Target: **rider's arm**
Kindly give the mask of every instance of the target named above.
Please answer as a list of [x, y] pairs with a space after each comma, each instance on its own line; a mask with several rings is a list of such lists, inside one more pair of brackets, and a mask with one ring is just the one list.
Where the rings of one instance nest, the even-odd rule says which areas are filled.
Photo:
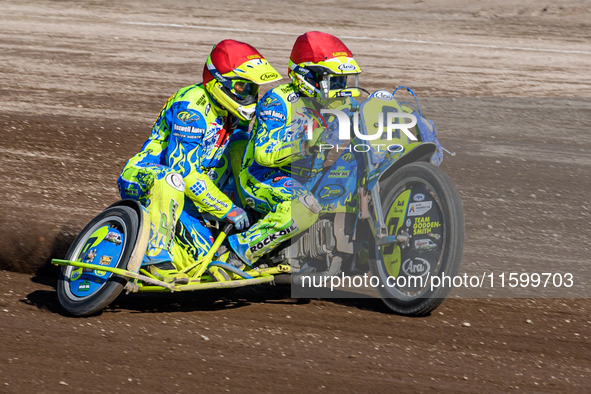
[[185, 193], [201, 210], [211, 214], [216, 217], [222, 219], [233, 209], [233, 202], [222, 192], [218, 188], [209, 178], [208, 175], [197, 171], [193, 171], [184, 178], [186, 186], [185, 189]]
[[255, 124], [253, 130], [255, 140], [254, 157], [257, 163], [262, 166], [269, 167], [280, 167], [305, 157], [305, 145], [303, 140], [291, 140], [291, 134], [290, 115], [288, 111], [288, 104], [279, 96], [274, 94], [272, 95], [266, 95], [261, 99], [257, 108]]
[[273, 129], [269, 131], [264, 124], [259, 129], [255, 131], [255, 145], [254, 158], [259, 165], [267, 167], [282, 167], [306, 156], [303, 154], [305, 146], [302, 146], [303, 141], [299, 140], [287, 141], [283, 141], [273, 135], [282, 135], [282, 130]]

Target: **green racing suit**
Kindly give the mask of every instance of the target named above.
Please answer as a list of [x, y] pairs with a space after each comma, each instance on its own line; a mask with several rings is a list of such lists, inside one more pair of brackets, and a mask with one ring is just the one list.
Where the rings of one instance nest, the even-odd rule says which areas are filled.
[[[213, 240], [210, 233], [195, 217], [199, 213], [206, 212], [222, 220], [231, 210], [234, 204], [210, 179], [209, 174], [221, 158], [233, 130], [244, 126], [217, 105], [206, 92], [201, 83], [182, 88], [167, 100], [152, 128], [151, 134], [140, 151], [127, 162], [118, 180], [119, 191], [122, 198], [130, 198], [138, 201], [148, 209], [152, 225], [149, 244], [144, 260], [144, 265], [173, 260], [178, 269], [186, 267], [209, 250]], [[177, 238], [181, 242], [175, 242], [175, 230], [180, 234]]]
[[310, 158], [305, 155], [303, 138], [292, 130], [292, 104], [299, 99], [299, 95], [292, 84], [283, 84], [267, 92], [258, 102], [255, 123], [244, 153], [238, 185], [248, 206], [266, 215], [246, 231], [230, 236], [228, 240], [232, 248], [244, 262], [250, 265], [281, 243], [309, 228], [317, 219], [320, 208], [314, 196], [310, 194], [299, 180], [292, 175], [292, 163]]

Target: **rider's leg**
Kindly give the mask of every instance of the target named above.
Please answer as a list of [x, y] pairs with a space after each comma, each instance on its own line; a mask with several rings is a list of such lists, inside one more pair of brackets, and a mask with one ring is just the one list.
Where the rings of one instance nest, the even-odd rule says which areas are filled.
[[118, 179], [119, 192], [122, 198], [130, 198], [138, 201], [148, 209], [149, 216], [151, 223], [150, 239], [142, 265], [147, 266], [152, 273], [159, 278], [167, 282], [188, 283], [188, 275], [178, 273], [178, 267], [174, 266], [175, 262], [172, 253], [174, 246], [175, 227], [184, 205], [184, 182], [182, 176], [168, 167], [157, 165], [133, 165], [126, 168]]
[[[196, 214], [199, 211], [190, 209], [192, 201], [185, 201], [185, 207], [190, 207], [182, 212], [177, 225], [175, 244], [172, 251], [174, 262], [181, 269], [185, 269], [206, 255], [213, 245], [214, 239], [210, 231], [194, 216], [190, 213]], [[218, 281], [227, 281], [232, 279], [224, 270], [217, 267], [210, 267], [207, 271]], [[214, 258], [217, 260], [223, 260], [220, 258]]]
[[247, 264], [251, 265], [263, 255], [270, 251], [282, 242], [304, 231], [316, 222], [320, 208], [315, 198], [287, 174], [276, 170], [270, 171], [266, 174], [250, 174], [247, 169], [242, 171], [241, 182], [246, 201], [258, 210], [268, 210], [267, 214], [247, 231], [233, 235], [228, 240], [233, 251]]

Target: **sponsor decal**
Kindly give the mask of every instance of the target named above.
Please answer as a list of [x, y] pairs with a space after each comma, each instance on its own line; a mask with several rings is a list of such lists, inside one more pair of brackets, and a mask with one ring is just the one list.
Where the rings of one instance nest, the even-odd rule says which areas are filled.
[[180, 111], [177, 115], [177, 119], [181, 121], [182, 123], [187, 124], [193, 123], [196, 122], [201, 119], [201, 115], [197, 111], [193, 110], [186, 110], [184, 111]]
[[122, 243], [121, 236], [119, 233], [115, 232], [108, 232], [104, 239], [105, 241], [113, 243], [116, 245], [120, 245]]
[[393, 95], [389, 92], [384, 90], [380, 90], [375, 92], [371, 95], [372, 98], [376, 98], [383, 101], [390, 101], [393, 99]]
[[91, 249], [84, 260], [85, 263], [92, 263], [93, 259], [96, 257], [97, 253], [96, 254], [96, 249]]
[[347, 52], [335, 52], [331, 54], [335, 57], [342, 56], [347, 56]]
[[247, 59], [258, 59], [262, 58], [262, 56], [258, 54], [253, 54], [255, 55], [251, 55], [247, 56]]
[[185, 188], [185, 183], [182, 176], [180, 174], [176, 173], [169, 173], [165, 178], [167, 183], [175, 189], [179, 191], [184, 192]]
[[278, 111], [272, 110], [263, 110], [265, 111], [261, 111], [259, 115], [264, 119], [268, 117], [272, 117], [282, 121], [286, 121], [286, 115]]
[[250, 252], [253, 253], [261, 249], [272, 242], [279, 238], [283, 236], [291, 233], [299, 229], [295, 221], [291, 226], [286, 229], [277, 232], [265, 238], [261, 241], [254, 245], [249, 248]]
[[287, 85], [280, 85], [280, 88], [281, 92], [286, 93], [293, 92], [293, 89], [290, 84], [285, 84]]
[[408, 276], [424, 276], [429, 273], [431, 268], [429, 263], [427, 260], [420, 258], [410, 259], [405, 260], [402, 264], [402, 271]]
[[437, 248], [437, 244], [436, 244], [430, 239], [418, 239], [414, 241], [414, 246], [415, 250], [419, 251], [429, 251], [433, 250]]
[[355, 161], [355, 156], [353, 153], [349, 152], [348, 152], [344, 154], [343, 154], [341, 158], [341, 159], [347, 163], [351, 163], [354, 159]]
[[205, 108], [204, 110], [205, 114], [206, 117], [210, 111], [211, 107], [212, 106], [208, 103]]
[[72, 271], [70, 278], [70, 281], [74, 281], [81, 277], [81, 273], [82, 275], [82, 271], [81, 269], [77, 269], [77, 270]]
[[329, 173], [329, 178], [346, 178], [348, 177], [350, 172], [349, 170], [345, 170], [345, 168], [344, 166], [340, 166], [335, 170], [331, 170]]
[[200, 107], [204, 105], [206, 101], [206, 97], [204, 93], [198, 100], [197, 99], [196, 105]]
[[[175, 123], [173, 126], [173, 130], [175, 131], [174, 136], [184, 136], [188, 138], [201, 138], [205, 132], [205, 128], [201, 128], [192, 126], [182, 126]], [[188, 136], [180, 133], [184, 133], [193, 134]]]
[[208, 141], [213, 140], [215, 135], [222, 129], [223, 129], [224, 122], [224, 118], [220, 117], [218, 117], [209, 123], [204, 139], [206, 141]]
[[424, 202], [416, 202], [409, 204], [408, 215], [409, 216], [420, 216], [424, 214], [429, 211], [432, 207], [432, 201], [428, 201]]
[[267, 97], [264, 101], [262, 105], [265, 107], [269, 107], [278, 106], [280, 105], [279, 101], [274, 97]]
[[429, 231], [428, 236], [429, 236], [435, 239], [435, 240], [439, 240], [441, 237], [441, 235], [439, 234], [434, 233], [430, 232]]
[[289, 94], [286, 99], [289, 103], [294, 103], [298, 101], [300, 97], [299, 96], [297, 93], [293, 92]]
[[317, 214], [321, 211], [322, 207], [321, 206], [318, 202], [315, 197], [309, 194], [305, 194], [299, 197], [298, 196], [298, 200], [307, 208], [314, 213]]
[[190, 187], [190, 191], [197, 195], [201, 194], [202, 192], [206, 190], [206, 185], [205, 181], [201, 180], [198, 180]]
[[262, 81], [267, 81], [276, 79], [280, 76], [277, 73], [273, 72], [269, 72], [264, 74], [260, 77]]
[[85, 280], [81, 282], [78, 288], [78, 291], [89, 291], [90, 287], [90, 281], [86, 280]]
[[213, 210], [217, 210], [217, 211], [226, 209], [229, 207], [227, 202], [221, 200], [206, 191], [205, 195], [201, 196], [200, 203], [213, 209]]
[[104, 255], [105, 256], [101, 256], [101, 258], [99, 262], [100, 265], [109, 266], [112, 260], [112, 258], [113, 257]]
[[345, 189], [343, 187], [336, 185], [328, 185], [323, 187], [319, 194], [319, 198], [322, 199], [335, 199], [341, 196], [345, 193]]
[[409, 227], [411, 227], [412, 222], [410, 218], [407, 218], [406, 222], [406, 226]]
[[413, 198], [414, 201], [419, 202], [423, 201], [425, 199], [425, 195], [420, 193], [418, 193], [414, 195]]
[[432, 232], [431, 230], [435, 228], [441, 227], [440, 222], [432, 222], [429, 217], [419, 217], [415, 219], [413, 226], [413, 234], [416, 235], [428, 234]]
[[95, 270], [94, 273], [97, 276], [102, 277], [106, 275], [108, 273], [105, 271], [99, 270]]
[[347, 63], [346, 63], [339, 64], [338, 69], [338, 70], [345, 71], [353, 71], [357, 68], [352, 64]]
[[340, 91], [335, 94], [335, 97], [350, 97], [352, 96], [352, 92], [348, 91]]

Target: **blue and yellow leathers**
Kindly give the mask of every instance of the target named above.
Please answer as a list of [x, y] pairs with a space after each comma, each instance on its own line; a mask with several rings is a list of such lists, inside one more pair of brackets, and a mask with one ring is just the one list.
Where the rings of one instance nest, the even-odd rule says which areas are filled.
[[240, 175], [240, 188], [247, 205], [266, 215], [248, 230], [229, 237], [230, 245], [243, 261], [249, 265], [284, 241], [307, 229], [317, 220], [320, 207], [313, 195], [308, 192], [299, 178], [292, 175], [292, 163], [303, 160], [314, 160], [306, 153], [304, 137], [292, 131], [292, 103], [300, 99], [292, 84], [283, 84], [267, 92], [260, 100], [257, 106], [255, 123], [244, 153]]
[[[165, 261], [173, 261], [178, 269], [186, 267], [209, 250], [213, 240], [209, 231], [191, 213], [206, 212], [222, 220], [233, 207], [233, 202], [217, 188], [207, 175], [220, 159], [234, 129], [246, 127], [215, 103], [206, 92], [202, 84], [195, 84], [179, 90], [165, 104], [152, 128], [151, 134], [140, 151], [127, 162], [118, 180], [118, 185], [121, 197], [135, 199], [148, 209], [152, 224], [150, 241], [143, 264], [154, 264]], [[175, 229], [177, 234], [179, 242], [175, 242]]]

